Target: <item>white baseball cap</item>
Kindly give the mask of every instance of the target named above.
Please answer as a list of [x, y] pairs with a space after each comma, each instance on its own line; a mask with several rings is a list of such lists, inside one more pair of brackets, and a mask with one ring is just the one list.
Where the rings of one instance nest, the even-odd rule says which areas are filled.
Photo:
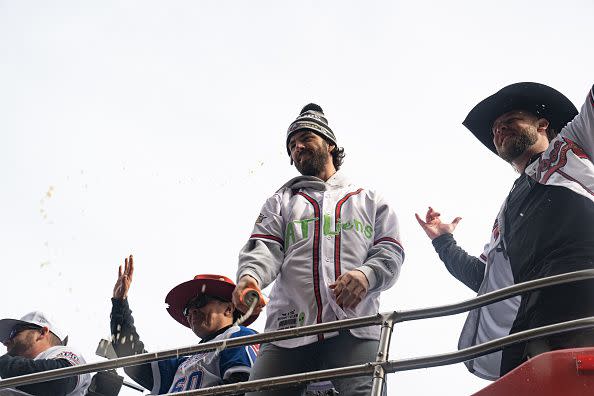
[[10, 335], [15, 326], [22, 325], [33, 325], [41, 327], [47, 327], [53, 334], [59, 338], [63, 345], [66, 345], [68, 337], [66, 333], [56, 326], [53, 323], [42, 311], [33, 311], [23, 316], [20, 320], [7, 318], [0, 320], [0, 341], [6, 340]]

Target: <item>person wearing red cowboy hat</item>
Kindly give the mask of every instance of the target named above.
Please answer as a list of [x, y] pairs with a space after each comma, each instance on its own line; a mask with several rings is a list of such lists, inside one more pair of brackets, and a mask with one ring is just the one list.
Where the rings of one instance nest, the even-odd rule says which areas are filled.
[[[249, 378], [251, 368], [256, 358], [258, 346], [243, 346], [189, 356], [184, 356], [125, 368], [125, 372], [137, 383], [156, 394], [173, 393], [219, 385], [245, 381]], [[252, 335], [255, 331], [243, 326], [233, 325], [240, 314], [230, 301], [235, 285], [233, 281], [222, 275], [202, 274], [176, 286], [168, 293], [165, 300], [169, 314], [179, 323], [191, 329], [203, 342]], [[119, 268], [118, 278], [114, 286], [110, 324], [112, 333], [112, 344], [118, 357], [133, 355], [146, 352], [137, 332], [127, 298], [134, 271], [133, 258], [131, 254]], [[257, 318], [257, 314], [246, 319], [243, 323], [247, 326]]]
[[[483, 145], [510, 164], [520, 173], [495, 220], [489, 241], [480, 257], [470, 256], [456, 244], [452, 234], [461, 219], [457, 217], [450, 223], [441, 222], [440, 213], [429, 207], [424, 220], [417, 214], [417, 219], [450, 273], [480, 295], [514, 284], [567, 272], [594, 268], [594, 121], [594, 87], [589, 93], [579, 113], [569, 99], [555, 89], [539, 83], [523, 82], [507, 86], [482, 101], [471, 110], [463, 123]], [[509, 299], [470, 311], [460, 337], [459, 348], [465, 348], [528, 329], [594, 315], [594, 281], [589, 280], [545, 289]], [[505, 374], [532, 356], [550, 350], [594, 345], [594, 331], [581, 330], [511, 346], [500, 351], [466, 362], [467, 368], [477, 376], [493, 380]]]

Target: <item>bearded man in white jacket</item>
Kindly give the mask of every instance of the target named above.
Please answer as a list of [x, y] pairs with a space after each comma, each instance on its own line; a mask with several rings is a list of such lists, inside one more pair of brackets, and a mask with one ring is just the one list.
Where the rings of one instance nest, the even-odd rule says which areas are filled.
[[[396, 214], [379, 194], [351, 181], [339, 170], [344, 157], [344, 149], [340, 148], [320, 106], [311, 104], [304, 106], [297, 118], [288, 128], [286, 146], [290, 158], [301, 175], [289, 181], [265, 202], [248, 241], [240, 252], [237, 287], [234, 292], [234, 303], [238, 309], [246, 311], [248, 307], [240, 300], [245, 288], [263, 289], [274, 281], [267, 310], [266, 332], [374, 314], [378, 312], [380, 293], [393, 285], [397, 279], [404, 257]], [[375, 361], [380, 330], [377, 325], [343, 332], [334, 332], [263, 344], [250, 380]], [[370, 376], [335, 379], [334, 384], [341, 395], [368, 395], [373, 381]], [[279, 392], [258, 392], [257, 395], [301, 395], [305, 390], [302, 386]]]

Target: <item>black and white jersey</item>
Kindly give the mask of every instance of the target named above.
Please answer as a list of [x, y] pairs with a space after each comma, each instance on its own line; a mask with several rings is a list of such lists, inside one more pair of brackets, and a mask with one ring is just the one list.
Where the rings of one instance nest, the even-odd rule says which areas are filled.
[[[449, 272], [480, 295], [526, 281], [578, 270], [594, 268], [594, 133], [594, 91], [591, 90], [580, 112], [550, 143], [548, 149], [530, 163], [523, 174], [516, 180], [497, 217], [490, 233], [490, 239], [480, 257], [472, 257], [459, 247], [451, 234], [441, 235], [432, 242]], [[459, 340], [460, 349], [480, 344], [531, 328], [594, 315], [594, 281], [582, 281], [567, 285], [552, 287], [512, 298], [470, 311]], [[526, 357], [525, 344], [521, 343], [466, 362], [468, 369], [479, 377], [494, 380], [520, 364]], [[577, 346], [562, 336], [556, 339], [547, 338], [548, 345], [555, 349]]]

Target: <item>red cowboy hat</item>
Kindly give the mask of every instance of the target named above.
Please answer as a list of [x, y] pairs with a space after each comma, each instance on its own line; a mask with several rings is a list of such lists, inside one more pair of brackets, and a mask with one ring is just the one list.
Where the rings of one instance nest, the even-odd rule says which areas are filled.
[[[186, 327], [190, 327], [185, 316], [184, 317], [183, 311], [187, 303], [193, 298], [201, 294], [217, 297], [223, 300], [231, 302], [233, 291], [236, 285], [232, 280], [222, 275], [207, 274], [195, 275], [192, 280], [184, 282], [174, 287], [166, 296], [165, 301], [168, 306], [167, 310], [172, 317], [178, 322]], [[242, 325], [247, 326], [257, 319], [258, 313], [248, 318]]]

